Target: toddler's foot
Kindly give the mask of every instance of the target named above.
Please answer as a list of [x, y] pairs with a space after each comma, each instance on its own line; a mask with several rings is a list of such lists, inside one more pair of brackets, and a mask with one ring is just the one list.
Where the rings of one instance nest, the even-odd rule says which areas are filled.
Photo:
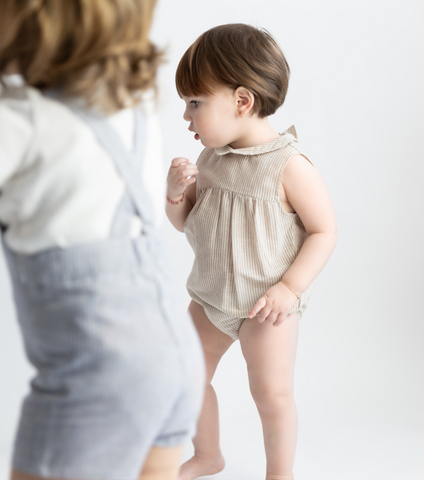
[[195, 455], [182, 465], [179, 473], [178, 480], [193, 480], [203, 476], [216, 474], [222, 471], [225, 467], [225, 461], [222, 455], [212, 458], [201, 458]]

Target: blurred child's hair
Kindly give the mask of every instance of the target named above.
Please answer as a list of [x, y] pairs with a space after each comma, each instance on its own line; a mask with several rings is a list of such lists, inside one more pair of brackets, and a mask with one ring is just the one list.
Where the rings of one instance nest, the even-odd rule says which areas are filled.
[[254, 95], [255, 100], [252, 112], [261, 118], [271, 115], [283, 104], [287, 92], [290, 70], [287, 62], [278, 44], [267, 31], [243, 24], [229, 24], [215, 27], [202, 34], [189, 48], [185, 53], [179, 63], [176, 74], [176, 84], [179, 95], [188, 97], [192, 96], [213, 94], [218, 86], [227, 86], [235, 89], [242, 85]]
[[6, 73], [8, 65], [15, 64], [25, 80], [26, 84], [42, 90], [57, 87], [63, 88], [65, 94], [84, 97], [89, 105], [97, 104], [104, 112], [112, 112], [135, 103], [139, 100], [140, 92], [156, 86], [156, 73], [162, 54], [149, 40], [148, 35], [152, 20], [156, 0], [1, 0], [0, 9], [0, 76]]

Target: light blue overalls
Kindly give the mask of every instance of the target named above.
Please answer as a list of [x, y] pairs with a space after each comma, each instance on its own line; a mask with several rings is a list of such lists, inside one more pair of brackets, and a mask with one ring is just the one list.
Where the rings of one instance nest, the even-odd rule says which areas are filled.
[[[18, 317], [27, 355], [37, 372], [31, 383], [31, 391], [24, 401], [14, 448], [13, 466], [15, 470], [38, 476], [77, 480], [136, 480], [151, 446], [173, 447], [182, 444], [194, 435], [204, 389], [204, 364], [200, 341], [181, 301], [181, 293], [171, 275], [165, 248], [153, 221], [153, 209], [141, 179], [141, 168], [145, 147], [145, 121], [140, 108], [136, 108], [135, 149], [130, 155], [106, 119], [67, 100], [68, 106], [92, 128], [99, 141], [112, 157], [127, 186], [127, 194], [117, 212], [109, 239], [64, 249], [55, 248], [32, 255], [17, 254], [3, 244], [10, 271]], [[137, 239], [128, 238], [129, 223], [134, 214], [140, 215], [143, 223], [143, 232]], [[53, 92], [57, 100], [66, 102]]]

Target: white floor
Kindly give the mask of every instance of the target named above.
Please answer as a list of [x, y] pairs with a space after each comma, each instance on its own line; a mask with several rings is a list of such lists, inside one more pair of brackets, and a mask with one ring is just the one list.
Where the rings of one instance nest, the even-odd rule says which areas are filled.
[[[301, 428], [295, 468], [295, 480], [424, 480], [424, 432], [353, 425], [341, 425], [329, 428], [317, 427], [313, 429]], [[222, 428], [222, 445], [227, 464], [226, 470], [212, 477], [201, 477], [206, 480], [264, 480], [265, 460], [258, 424], [250, 422], [242, 428], [233, 429], [230, 424]], [[7, 480], [9, 469], [9, 452], [0, 452], [0, 480]], [[187, 446], [184, 458], [189, 458], [191, 454], [191, 447]]]
[[[355, 425], [334, 427], [330, 428], [301, 429], [295, 466], [295, 480], [424, 480], [424, 432], [403, 431], [387, 428], [373, 428]], [[202, 477], [202, 480], [264, 480], [265, 458], [260, 438], [250, 439], [245, 437], [242, 444], [229, 444], [223, 440], [223, 448], [227, 466], [223, 472], [212, 477]], [[191, 451], [187, 449], [185, 457], [189, 458]]]
[[[314, 378], [314, 371], [300, 372], [298, 403], [300, 418], [299, 440], [295, 465], [295, 480], [424, 480], [424, 424], [418, 422], [420, 410], [412, 409], [411, 414], [412, 421], [403, 422], [396, 409], [392, 410], [393, 416], [381, 415], [378, 423], [376, 414], [372, 424], [350, 420], [334, 410], [332, 405], [324, 409], [317, 390], [305, 388], [303, 377]], [[228, 465], [224, 471], [213, 477], [202, 477], [202, 480], [265, 480], [265, 456], [263, 448], [261, 424], [253, 401], [249, 393], [245, 365], [237, 343], [225, 356], [214, 380], [220, 406], [221, 446]], [[8, 387], [8, 395], [0, 395], [0, 480], [8, 480], [10, 451], [21, 400], [27, 389], [28, 379], [33, 375], [23, 358], [20, 363], [15, 361], [13, 376], [7, 371], [9, 363], [3, 362], [0, 367], [4, 369], [3, 376]], [[2, 349], [18, 349], [17, 345], [10, 345], [10, 341], [3, 342]], [[192, 446], [186, 445], [185, 460], [191, 456]], [[355, 418], [374, 418], [360, 415], [362, 411], [358, 407]], [[299, 355], [299, 369], [303, 368], [302, 355]], [[420, 424], [421, 428], [412, 429], [414, 424]], [[345, 408], [346, 416], [352, 410]], [[357, 395], [356, 403], [363, 399]]]

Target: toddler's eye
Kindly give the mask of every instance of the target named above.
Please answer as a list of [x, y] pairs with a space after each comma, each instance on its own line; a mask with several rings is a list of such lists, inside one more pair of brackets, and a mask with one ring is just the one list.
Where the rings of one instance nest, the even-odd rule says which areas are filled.
[[196, 108], [199, 106], [200, 102], [195, 100], [193, 100], [189, 103], [195, 106], [193, 107]]

